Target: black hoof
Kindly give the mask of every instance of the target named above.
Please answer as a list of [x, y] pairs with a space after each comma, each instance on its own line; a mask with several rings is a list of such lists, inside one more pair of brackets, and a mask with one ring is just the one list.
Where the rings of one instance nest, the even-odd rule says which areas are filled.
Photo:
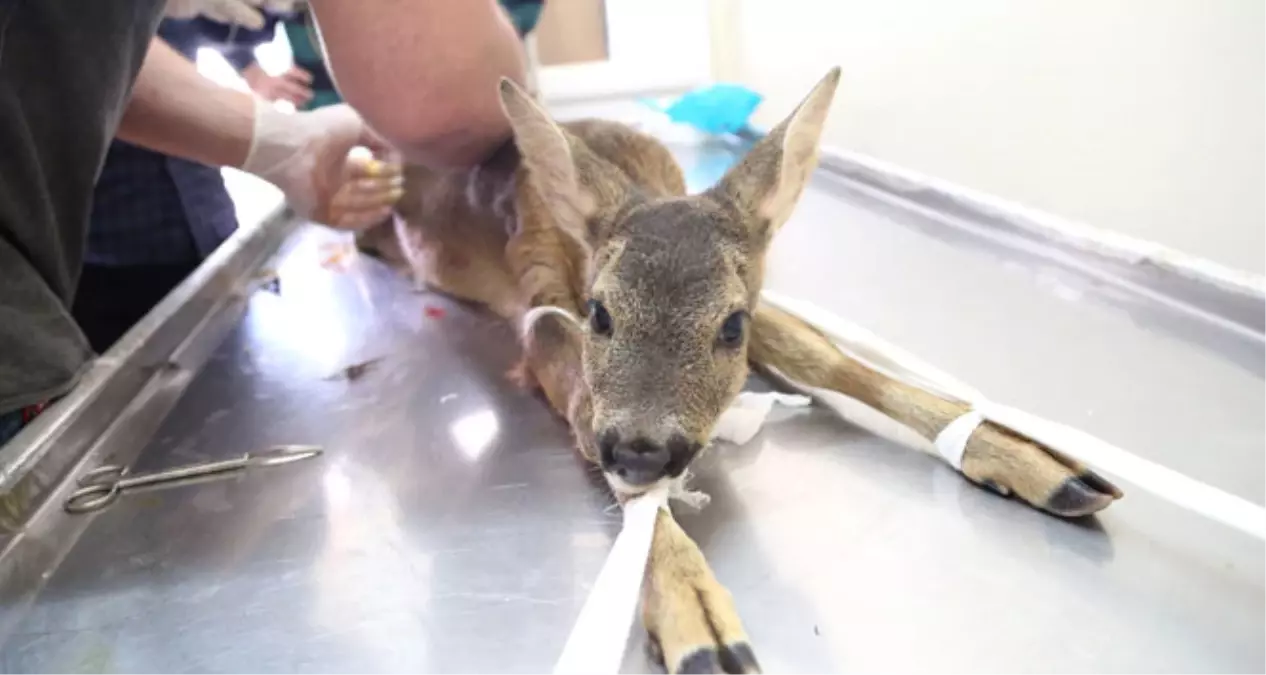
[[1094, 489], [1077, 477], [1069, 477], [1047, 498], [1046, 509], [1054, 514], [1065, 517], [1078, 517], [1094, 513], [1106, 507], [1114, 500], [1110, 494], [1105, 494]]
[[1087, 471], [1078, 477], [1085, 485], [1098, 492], [1112, 497], [1117, 500], [1123, 496], [1122, 491], [1114, 485], [1101, 477], [1091, 472]]
[[737, 674], [762, 672], [750, 646], [744, 642], [723, 647], [719, 650], [709, 647], [698, 650], [683, 658], [675, 672], [680, 673], [728, 673]]

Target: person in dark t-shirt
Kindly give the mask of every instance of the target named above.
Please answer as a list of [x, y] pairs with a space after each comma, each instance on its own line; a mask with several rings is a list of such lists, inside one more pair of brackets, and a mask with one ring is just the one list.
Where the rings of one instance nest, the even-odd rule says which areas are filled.
[[[103, 353], [191, 273], [238, 228], [236, 209], [219, 168], [154, 151], [119, 139], [112, 141], [94, 190], [87, 246], [71, 314], [96, 353]], [[163, 19], [156, 36], [191, 61], [202, 48], [217, 50], [246, 80], [252, 91], [268, 101], [289, 92], [301, 103], [305, 102], [297, 82], [266, 75], [254, 60], [254, 47], [271, 41], [276, 18], [260, 30], [239, 29], [201, 17], [193, 19]]]
[[[296, 213], [332, 226], [356, 230], [380, 221], [399, 195], [376, 184], [351, 210], [336, 208], [331, 198], [344, 187], [349, 151], [359, 144], [438, 168], [473, 166], [511, 136], [495, 92], [500, 77], [524, 81], [524, 57], [512, 24], [493, 0], [309, 1], [346, 103], [288, 115], [246, 93], [222, 87], [201, 76], [192, 62], [153, 36], [164, 11], [180, 19], [229, 7], [249, 13], [264, 0], [147, 0], [0, 2], [0, 183], [0, 443], [4, 443], [47, 404], [68, 392], [90, 365], [94, 353], [70, 315], [84, 254], [93, 189], [112, 138], [211, 166], [237, 167], [280, 186]], [[400, 164], [368, 159], [352, 177], [398, 175]]]

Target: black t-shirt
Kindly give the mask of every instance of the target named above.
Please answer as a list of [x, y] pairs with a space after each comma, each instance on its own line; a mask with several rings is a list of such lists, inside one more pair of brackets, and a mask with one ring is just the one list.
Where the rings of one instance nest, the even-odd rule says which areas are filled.
[[134, 81], [161, 16], [165, 0], [0, 0], [0, 414], [60, 395], [72, 388], [93, 354], [69, 313], [83, 257], [94, 185]]

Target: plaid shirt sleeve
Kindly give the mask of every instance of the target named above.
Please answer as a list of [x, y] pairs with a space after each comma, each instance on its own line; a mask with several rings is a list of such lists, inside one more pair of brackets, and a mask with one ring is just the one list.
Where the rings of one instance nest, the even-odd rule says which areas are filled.
[[85, 262], [98, 265], [180, 264], [199, 261], [208, 255], [237, 228], [234, 205], [218, 169], [170, 157], [116, 140], [112, 143], [95, 190]]

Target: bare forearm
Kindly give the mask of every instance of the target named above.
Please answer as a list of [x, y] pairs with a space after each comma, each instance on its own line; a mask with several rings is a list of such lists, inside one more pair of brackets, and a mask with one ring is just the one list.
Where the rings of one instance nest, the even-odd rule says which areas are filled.
[[463, 167], [475, 164], [510, 137], [510, 129], [500, 107], [497, 84], [501, 76], [524, 82], [526, 61], [516, 31], [494, 0], [311, 0], [334, 78], [343, 96], [379, 132], [415, 162], [437, 167]]
[[254, 100], [251, 95], [221, 86], [202, 76], [194, 64], [159, 38], [154, 38], [135, 84], [130, 102], [120, 123], [117, 135], [123, 140], [164, 153], [216, 166], [241, 166], [250, 150], [254, 120]]

